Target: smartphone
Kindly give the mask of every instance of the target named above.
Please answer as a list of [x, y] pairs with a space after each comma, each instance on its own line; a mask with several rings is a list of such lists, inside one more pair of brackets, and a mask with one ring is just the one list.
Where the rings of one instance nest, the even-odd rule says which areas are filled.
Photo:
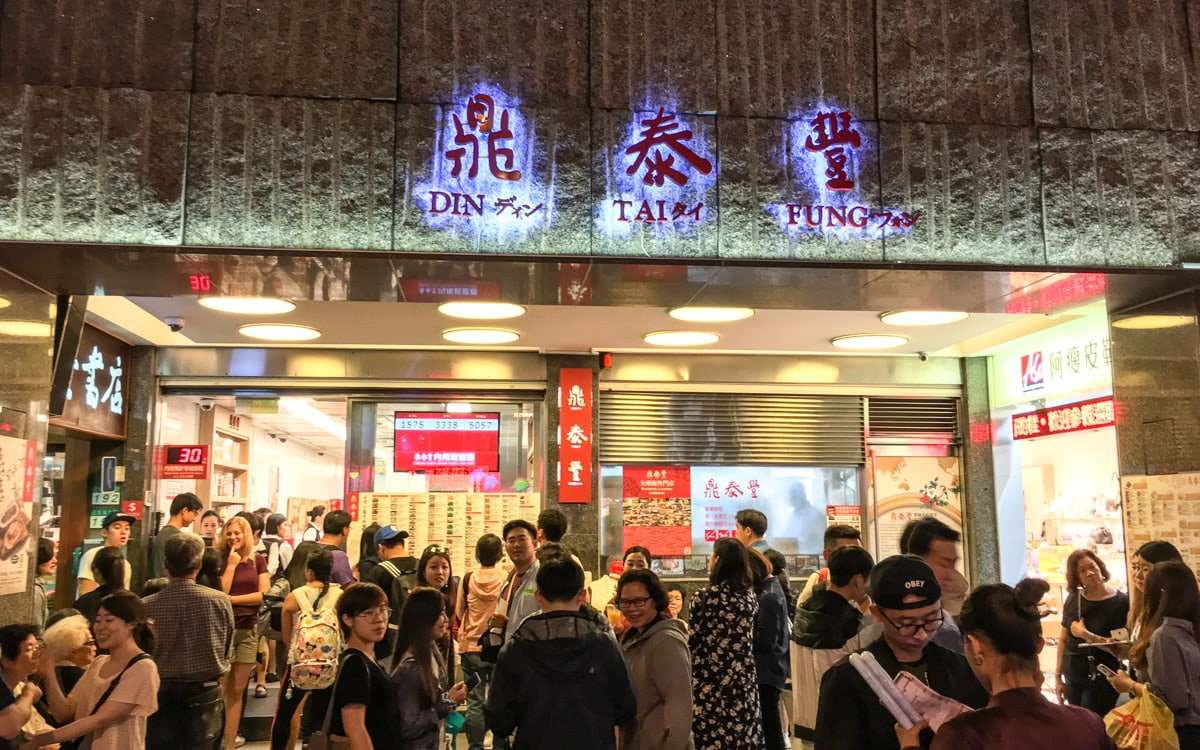
[[1097, 664], [1096, 668], [1100, 673], [1106, 677], [1111, 677], [1116, 676], [1117, 673], [1105, 664]]
[[478, 673], [472, 673], [465, 676], [464, 683], [467, 690], [469, 692], [473, 691], [479, 684], [482, 678]]

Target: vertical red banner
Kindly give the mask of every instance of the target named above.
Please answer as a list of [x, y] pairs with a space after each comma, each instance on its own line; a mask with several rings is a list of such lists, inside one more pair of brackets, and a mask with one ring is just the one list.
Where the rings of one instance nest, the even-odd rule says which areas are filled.
[[26, 441], [24, 462], [23, 466], [22, 503], [32, 503], [34, 498], [35, 478], [38, 445], [37, 441], [30, 440]]
[[564, 368], [560, 370], [558, 395], [559, 413], [558, 438], [559, 455], [557, 473], [559, 487], [558, 498], [560, 503], [591, 503], [593, 464], [592, 430], [593, 426], [593, 374], [591, 368]]

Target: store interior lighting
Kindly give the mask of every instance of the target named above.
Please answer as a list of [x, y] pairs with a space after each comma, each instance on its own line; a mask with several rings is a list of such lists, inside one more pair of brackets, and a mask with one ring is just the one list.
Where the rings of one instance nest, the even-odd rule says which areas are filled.
[[455, 328], [442, 331], [442, 338], [453, 343], [476, 345], [489, 345], [510, 343], [519, 339], [520, 335], [514, 331], [505, 329], [485, 328]]
[[472, 404], [468, 402], [447, 402], [444, 406], [445, 413], [452, 414], [467, 414], [472, 413]]
[[313, 327], [291, 324], [247, 324], [239, 327], [238, 332], [245, 336], [256, 339], [280, 342], [287, 342], [308, 341], [321, 337], [321, 332]]
[[0, 309], [9, 308], [13, 303], [8, 299], [4, 297], [0, 297]]
[[458, 318], [481, 320], [500, 320], [520, 317], [526, 313], [526, 307], [516, 304], [500, 302], [491, 302], [459, 301], [442, 303], [438, 307], [438, 311], [445, 315]]
[[255, 315], [270, 315], [287, 313], [295, 310], [295, 304], [289, 301], [277, 298], [263, 297], [202, 297], [198, 300], [200, 305], [216, 311], [236, 314]]
[[912, 327], [945, 325], [965, 320], [970, 317], [969, 313], [962, 311], [929, 311], [914, 310], [910, 311], [893, 311], [880, 314], [880, 320], [885, 324], [895, 326], [907, 326]]
[[1113, 321], [1111, 325], [1116, 328], [1128, 330], [1153, 330], [1186, 326], [1195, 324], [1196, 320], [1193, 316], [1185, 315], [1164, 315], [1147, 314], [1133, 316]]
[[909, 340], [906, 336], [892, 334], [856, 334], [836, 337], [829, 342], [837, 349], [861, 351], [887, 349], [905, 345]]
[[674, 330], [672, 331], [660, 331], [648, 333], [643, 336], [643, 340], [649, 344], [661, 346], [672, 347], [700, 346], [717, 342], [720, 338], [717, 334], [698, 331]]
[[306, 398], [279, 398], [279, 404], [281, 408], [319, 428], [324, 430], [344, 441], [347, 435], [346, 425], [325, 414], [311, 404]]
[[701, 323], [710, 323], [729, 322], [746, 319], [754, 315], [754, 310], [750, 308], [738, 307], [701, 307], [685, 306], [671, 309], [668, 313], [670, 317], [681, 321]]
[[0, 320], [0, 335], [15, 337], [27, 337], [31, 338], [52, 336], [53, 328], [49, 323], [31, 320]]

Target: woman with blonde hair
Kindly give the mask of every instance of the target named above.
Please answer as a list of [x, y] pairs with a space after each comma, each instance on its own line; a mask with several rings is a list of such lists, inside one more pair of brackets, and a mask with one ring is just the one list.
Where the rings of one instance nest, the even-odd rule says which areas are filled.
[[262, 596], [269, 588], [269, 576], [265, 559], [254, 552], [255, 540], [250, 524], [243, 517], [235, 516], [227, 521], [217, 538], [214, 547], [222, 557], [223, 566], [220, 578], [222, 591], [229, 596], [235, 618], [235, 629], [229, 670], [223, 678], [223, 688], [226, 711], [225, 746], [230, 749], [235, 746], [246, 683], [257, 661], [258, 650], [257, 615]]
[[1173, 712], [1180, 750], [1200, 750], [1200, 603], [1200, 587], [1192, 570], [1182, 562], [1171, 561], [1155, 564], [1145, 579], [1144, 598], [1138, 638], [1131, 649], [1130, 662], [1143, 681], [1136, 682], [1122, 670], [1108, 680], [1117, 691], [1140, 695], [1149, 687], [1162, 699]]
[[96, 657], [96, 644], [87, 619], [78, 613], [59, 620], [46, 629], [43, 638], [47, 653], [55, 666], [59, 681], [65, 693], [69, 693]]

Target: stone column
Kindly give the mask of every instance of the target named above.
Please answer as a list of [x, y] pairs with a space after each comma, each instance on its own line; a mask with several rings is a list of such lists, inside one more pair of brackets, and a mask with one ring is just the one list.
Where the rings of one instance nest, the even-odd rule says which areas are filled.
[[[595, 355], [547, 355], [547, 388], [544, 402], [547, 416], [547, 435], [544, 502], [545, 506], [561, 508], [568, 520], [569, 530], [563, 541], [581, 560], [585, 568], [595, 576], [599, 575], [599, 508], [598, 495], [599, 467], [595, 436], [595, 426], [598, 421], [596, 398], [598, 391], [598, 361]], [[564, 368], [587, 368], [593, 371], [592, 403], [593, 407], [593, 439], [591, 445], [593, 464], [591, 502], [584, 504], [559, 504], [556, 472], [559, 453], [557, 438], [559, 419], [558, 395], [560, 371]]]
[[158, 399], [156, 372], [157, 350], [149, 346], [138, 346], [133, 349], [132, 360], [129, 367], [129, 390], [125, 402], [127, 410], [126, 439], [123, 449], [125, 476], [121, 489], [122, 500], [141, 500], [144, 504], [142, 521], [134, 526], [127, 549], [127, 559], [131, 567], [134, 591], [140, 591], [140, 585], [148, 576], [146, 551], [151, 538], [157, 530], [156, 512], [161, 512], [163, 523], [169, 515], [170, 498], [159, 508], [152, 493], [152, 454], [154, 439], [153, 427]]
[[965, 490], [963, 504], [964, 524], [967, 534], [968, 573], [973, 586], [1000, 580], [1000, 545], [997, 523], [996, 485], [992, 449], [988, 358], [972, 357], [962, 359], [964, 404], [960, 412], [960, 431], [964, 438], [961, 472]]

